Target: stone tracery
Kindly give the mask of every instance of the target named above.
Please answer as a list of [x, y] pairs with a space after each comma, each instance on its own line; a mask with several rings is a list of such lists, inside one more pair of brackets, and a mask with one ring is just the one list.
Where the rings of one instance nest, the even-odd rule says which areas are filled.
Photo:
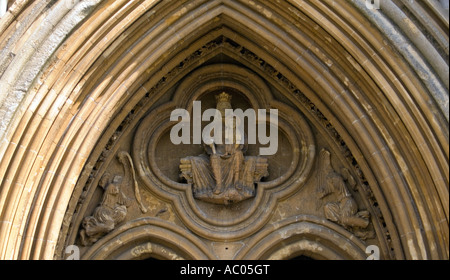
[[[224, 204], [239, 202], [246, 199], [254, 197], [256, 192], [255, 185], [264, 177], [268, 177], [268, 164], [266, 158], [254, 156], [243, 156], [248, 148], [247, 138], [242, 145], [237, 138], [236, 124], [232, 129], [235, 131], [232, 142], [228, 144], [225, 138], [219, 145], [214, 142], [208, 145], [204, 144], [206, 153], [199, 156], [191, 156], [180, 160], [181, 176], [186, 179], [188, 183], [192, 184], [193, 192], [195, 198], [215, 203]], [[231, 104], [231, 95], [223, 93], [216, 96], [217, 102], [217, 110], [220, 110], [222, 117], [223, 129], [222, 134], [225, 135], [225, 131], [228, 127], [225, 123], [225, 109], [232, 109]]]
[[[264, 68], [262, 69], [269, 69], [267, 73], [271, 76], [275, 78], [275, 80], [279, 82], [283, 85], [287, 87], [287, 89], [297, 95], [298, 98], [304, 102], [305, 106], [309, 107], [311, 105], [310, 101], [301, 94], [299, 92], [286, 78], [277, 71], [274, 71], [272, 67], [269, 64], [261, 63], [261, 59], [257, 58], [254, 54], [250, 56], [244, 54], [248, 52], [249, 51], [247, 51], [243, 53], [241, 48], [237, 47], [236, 46], [236, 45], [226, 43], [231, 49], [236, 50], [241, 50], [240, 53], [245, 55], [243, 56], [246, 57], [251, 57], [250, 61], [255, 62], [256, 62]], [[366, 231], [362, 230], [364, 231], [355, 231], [355, 234], [359, 236], [360, 238], [365, 239], [369, 238], [374, 238], [374, 232], [370, 230]], [[218, 43], [214, 43], [215, 47], [213, 48], [207, 48], [210, 50], [217, 50], [217, 47], [226, 42], [230, 42], [228, 39], [224, 38], [219, 40], [220, 44], [216, 45]], [[220, 201], [220, 204], [227, 204], [231, 203], [231, 201], [220, 199], [219, 200], [215, 199], [211, 200], [206, 199], [206, 201], [217, 203], [217, 201]], [[322, 123], [323, 121], [323, 115], [316, 109], [313, 111], [320, 120]], [[186, 160], [187, 158], [183, 159], [181, 159], [181, 169], [183, 172], [183, 168], [186, 168], [186, 165], [182, 165], [187, 163]], [[185, 178], [187, 177], [188, 184], [189, 183], [191, 179], [193, 184], [193, 182], [192, 177], [186, 173]], [[163, 78], [164, 82], [160, 83], [160, 85], [161, 85], [165, 84], [168, 80], [167, 78]], [[214, 227], [205, 231], [204, 236], [207, 236], [209, 230], [213, 229]], [[143, 154], [141, 150], [135, 150], [140, 151], [135, 154], [139, 155]], [[130, 119], [128, 119], [124, 121], [126, 124], [130, 123]], [[280, 184], [279, 180], [275, 180], [274, 182], [278, 182], [274, 186], [278, 185]], [[329, 125], [327, 125], [327, 129], [334, 129]], [[336, 139], [335, 140], [337, 141], [341, 143], [342, 143], [342, 140]], [[305, 181], [311, 176], [308, 176], [303, 179]], [[344, 224], [341, 224], [345, 227], [349, 229], [351, 229], [351, 227], [349, 228]], [[206, 52], [200, 52], [203, 54], [200, 56], [207, 54]], [[226, 231], [230, 231], [230, 228], [226, 227]], [[194, 189], [193, 193], [194, 197], [196, 195], [195, 191]], [[222, 223], [224, 222], [222, 221], [216, 220], [218, 221], [215, 222]], [[135, 144], [135, 149], [140, 146], [138, 143], [137, 147]], [[139, 162], [140, 160], [135, 158], [136, 162]], [[365, 225], [361, 227], [363, 228], [363, 229], [368, 226]], [[156, 175], [154, 178], [161, 176], [162, 175]], [[222, 79], [224, 74], [225, 73], [221, 73]], [[313, 142], [311, 142], [310, 145], [314, 146]], [[152, 119], [149, 115], [147, 119]], [[181, 70], [184, 68], [182, 67], [177, 70]], [[155, 91], [157, 89], [155, 88], [151, 90]], [[150, 170], [146, 168], [145, 168], [142, 170]], [[132, 110], [137, 113], [137, 108], [136, 110]], [[317, 204], [319, 205], [320, 203], [318, 200]], [[226, 234], [224, 236], [220, 238], [225, 238]], [[294, 116], [291, 113], [290, 117]], [[311, 141], [312, 138], [308, 140], [306, 141]], [[206, 73], [207, 70], [202, 71]], [[112, 141], [110, 141], [110, 143], [115, 143]], [[297, 151], [298, 148], [293, 149]], [[325, 217], [328, 218], [326, 214], [325, 213]], [[122, 125], [120, 129], [123, 129]], [[159, 127], [155, 126], [155, 129]], [[305, 131], [301, 132], [305, 134]], [[146, 135], [152, 135], [147, 133]], [[113, 137], [117, 139], [117, 136]], [[146, 143], [146, 141], [145, 141], [141, 143]], [[264, 184], [262, 185], [266, 184], [268, 183], [262, 183]], [[144, 152], [144, 154], [147, 154], [147, 153]], [[150, 156], [152, 154], [150, 153], [149, 153]], [[184, 102], [186, 103], [186, 99]], [[223, 68], [223, 66], [220, 67]], [[305, 128], [305, 126], [302, 127]], [[133, 166], [133, 164], [130, 165]], [[268, 97], [264, 98], [265, 99]], [[236, 212], [235, 215], [237, 214]], [[334, 221], [337, 222], [339, 221]]]
[[[211, 1], [205, 6], [199, 1], [178, 13], [181, 8], [175, 4], [169, 10], [167, 2], [154, 6], [148, 1], [136, 1], [125, 7], [120, 0], [94, 9], [96, 1], [82, 1], [70, 15], [63, 17], [67, 21], [77, 17], [71, 24], [75, 32], [57, 32], [57, 39], [45, 32], [29, 32], [21, 36], [33, 22], [22, 24], [3, 24], [28, 17], [24, 11], [52, 11], [56, 1], [44, 6], [42, 1], [18, 1], [0, 24], [2, 48], [0, 82], [10, 88], [5, 104], [10, 104], [12, 94], [25, 97], [12, 122], [7, 123], [10, 130], [0, 147], [1, 194], [0, 253], [2, 258], [43, 258], [62, 257], [64, 246], [74, 244], [83, 218], [91, 215], [102, 198], [101, 177], [109, 167], [112, 174], [121, 174], [123, 166], [115, 160], [118, 150], [131, 147], [125, 145], [144, 112], [150, 112], [165, 101], [180, 79], [197, 68], [219, 62], [236, 63], [260, 75], [277, 95], [278, 107], [284, 102], [303, 113], [317, 138], [317, 148], [329, 149], [336, 170], [346, 169], [357, 182], [355, 189], [348, 189], [360, 209], [368, 209], [384, 258], [448, 258], [448, 205], [448, 148], [448, 133], [433, 102], [443, 87], [436, 78], [446, 76], [441, 71], [436, 75], [430, 67], [438, 70], [441, 56], [448, 59], [448, 48], [437, 49], [429, 67], [420, 65], [421, 54], [397, 56], [391, 43], [399, 38], [385, 36], [393, 23], [383, 20], [386, 15], [383, 11], [372, 15], [358, 2], [304, 1], [301, 7], [290, 1], [276, 6], [271, 1], [231, 1]], [[138, 219], [143, 216], [156, 217], [150, 224], [177, 232], [173, 227], [159, 224], [158, 219], [167, 220], [179, 227], [191, 228], [200, 225], [197, 234], [212, 239], [218, 247], [224, 236], [218, 225], [221, 221], [238, 232], [233, 238], [267, 238], [278, 244], [265, 226], [260, 224], [244, 234], [241, 228], [251, 228], [250, 211], [236, 222], [210, 219], [201, 215], [204, 210], [233, 213], [257, 200], [275, 211], [265, 221], [278, 222], [308, 203], [309, 186], [317, 186], [315, 170], [300, 178], [302, 187], [294, 188], [291, 175], [304, 169], [305, 152], [291, 158], [302, 166], [290, 172], [289, 167], [270, 174], [286, 178], [286, 185], [277, 191], [281, 180], [272, 179], [262, 184], [254, 198], [219, 209], [193, 201], [172, 200], [173, 196], [193, 191], [184, 185], [173, 184], [176, 193], [151, 193], [139, 175], [126, 191], [126, 196], [137, 198], [127, 210], [126, 219]], [[426, 14], [438, 10], [427, 2], [399, 1], [416, 8], [413, 13], [418, 19], [412, 25], [425, 25], [421, 32], [429, 31], [426, 18], [438, 21], [439, 17], [430, 17]], [[40, 57], [29, 62], [15, 52], [28, 37], [41, 46], [36, 52]], [[153, 182], [165, 191], [169, 163], [160, 170], [157, 162]], [[284, 256], [285, 251], [272, 247], [264, 255], [256, 249], [263, 245], [254, 240], [253, 256]], [[293, 224], [300, 236], [302, 226], [310, 228], [327, 221], [324, 211], [313, 213], [326, 221]], [[131, 221], [125, 220], [100, 240], [102, 244], [128, 226]], [[422, 51], [437, 44], [445, 45], [445, 36], [434, 36], [439, 40], [416, 45]], [[300, 144], [302, 138], [284, 138], [293, 150], [311, 146]], [[352, 238], [333, 226], [344, 227], [329, 221], [323, 229]], [[302, 240], [293, 237], [286, 249], [305, 248]], [[244, 31], [248, 26], [257, 27], [261, 34], [257, 37]], [[152, 242], [147, 241], [133, 252], [144, 252]], [[237, 84], [227, 86], [248, 96]], [[52, 12], [47, 18], [62, 18], [63, 14]], [[341, 171], [346, 186], [353, 186], [346, 175]], [[285, 125], [283, 129], [286, 135], [295, 128]], [[273, 158], [269, 168], [275, 168], [278, 158]], [[368, 18], [378, 29], [364, 24]], [[14, 73], [26, 73], [15, 81]], [[177, 212], [187, 214], [180, 222]], [[197, 239], [194, 245], [205, 250]], [[133, 155], [135, 169], [140, 164]], [[170, 17], [173, 27], [163, 20]], [[145, 26], [158, 26], [162, 27], [150, 30]], [[217, 250], [219, 255], [234, 256]], [[305, 206], [296, 215], [310, 209]], [[6, 132], [3, 122], [0, 134]], [[299, 204], [292, 208], [294, 198]], [[404, 204], [400, 212], [396, 207]]]

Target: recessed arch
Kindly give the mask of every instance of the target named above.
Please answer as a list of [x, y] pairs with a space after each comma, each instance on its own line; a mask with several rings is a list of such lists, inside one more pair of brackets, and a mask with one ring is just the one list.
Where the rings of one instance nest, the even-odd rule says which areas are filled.
[[306, 216], [298, 216], [291, 219], [288, 219], [279, 224], [275, 224], [269, 229], [261, 232], [252, 241], [256, 243], [239, 252], [240, 257], [244, 259], [258, 259], [285, 260], [294, 258], [298, 256], [305, 256], [319, 260], [359, 260], [364, 260], [367, 256], [365, 252], [366, 245], [362, 243], [354, 236], [348, 235], [348, 232], [343, 231], [328, 221]]
[[216, 257], [210, 253], [205, 244], [198, 239], [192, 239], [188, 233], [182, 229], [178, 228], [167, 222], [156, 219], [148, 218], [144, 218], [116, 229], [104, 238], [83, 255], [83, 259], [98, 260], [110, 259], [125, 260], [152, 258], [167, 260], [196, 259], [196, 260], [215, 259]]
[[[99, 4], [95, 1], [81, 1], [84, 6], [79, 8], [80, 21], [53, 48], [44, 62], [24, 65], [21, 69], [26, 73], [35, 73], [33, 86], [22, 90], [23, 99], [4, 132], [0, 148], [0, 201], [3, 206], [0, 210], [0, 250], [2, 258], [52, 258], [64, 219], [71, 197], [81, 195], [82, 190], [75, 189], [76, 183], [83, 174], [83, 167], [94, 168], [95, 161], [89, 161], [93, 146], [105, 144], [104, 134], [112, 134], [135, 105], [172, 69], [204, 44], [223, 34], [266, 61], [300, 90], [336, 128], [366, 176], [372, 191], [379, 202], [388, 227], [393, 235], [397, 258], [442, 258], [448, 255], [448, 129], [444, 115], [431, 95], [433, 85], [436, 93], [444, 91], [441, 83], [432, 70], [426, 81], [417, 75], [417, 69], [385, 44], [385, 35], [374, 27], [363, 24], [368, 13], [359, 1], [331, 5], [331, 1], [299, 4], [289, 1], [279, 7], [260, 1], [183, 1], [172, 3], [153, 1], [116, 1]], [[33, 8], [58, 13], [55, 7], [44, 8], [42, 0], [27, 6], [16, 5], [2, 20], [1, 30], [13, 40], [19, 30], [9, 27], [13, 17]], [[2, 82], [9, 82], [8, 98], [12, 97], [20, 85], [20, 80], [10, 80], [18, 71], [12, 63], [2, 76]], [[51, 31], [42, 41], [50, 42]], [[22, 42], [29, 39], [23, 34]]]

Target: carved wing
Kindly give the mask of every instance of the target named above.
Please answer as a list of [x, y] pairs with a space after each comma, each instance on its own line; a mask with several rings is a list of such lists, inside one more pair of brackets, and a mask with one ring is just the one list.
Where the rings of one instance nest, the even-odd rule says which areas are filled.
[[[142, 213], [146, 213], [147, 211], [146, 207], [143, 204], [141, 200], [138, 183], [137, 183], [134, 165], [131, 157], [127, 152], [123, 151], [119, 153], [117, 157], [124, 167], [125, 175], [131, 173], [131, 177], [134, 187], [134, 191], [136, 199], [137, 202]], [[130, 176], [125, 176], [128, 177]]]
[[328, 188], [327, 180], [328, 174], [329, 174], [334, 171], [331, 165], [330, 152], [325, 149], [322, 149], [319, 155], [319, 167], [318, 178], [318, 193], [321, 199], [332, 193], [332, 190]]

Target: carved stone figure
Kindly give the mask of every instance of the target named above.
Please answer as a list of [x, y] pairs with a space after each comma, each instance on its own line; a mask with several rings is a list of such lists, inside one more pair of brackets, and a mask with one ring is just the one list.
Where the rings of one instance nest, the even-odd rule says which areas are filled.
[[[255, 196], [255, 184], [268, 175], [268, 162], [266, 158], [255, 156], [244, 156], [248, 146], [246, 135], [244, 135], [244, 144], [241, 144], [236, 137], [231, 141], [224, 141], [220, 144], [214, 142], [209, 145], [204, 144], [205, 154], [183, 158], [180, 165], [181, 175], [179, 175], [192, 185], [194, 198], [204, 201], [217, 204], [229, 204], [245, 200]], [[224, 130], [227, 129], [224, 118], [226, 109], [232, 109], [231, 104], [231, 95], [224, 93], [216, 96], [217, 104], [217, 108], [221, 113], [223, 126]], [[210, 135], [212, 140], [214, 135]]]
[[99, 206], [95, 209], [93, 214], [84, 218], [82, 225], [83, 229], [80, 231], [81, 243], [85, 246], [91, 245], [99, 239], [114, 229], [116, 225], [124, 220], [127, 214], [127, 209], [130, 205], [130, 201], [121, 190], [123, 178], [122, 176], [115, 176], [111, 182], [109, 174], [105, 174], [101, 179], [99, 185], [104, 188], [104, 192], [102, 200]]
[[374, 232], [362, 230], [368, 228], [370, 213], [367, 211], [358, 211], [358, 206], [347, 186], [347, 182], [352, 187], [356, 187], [356, 182], [347, 169], [343, 170], [344, 177], [335, 171], [331, 165], [330, 152], [324, 149], [320, 153], [320, 170], [318, 178], [318, 193], [321, 200], [324, 200], [327, 196], [335, 195], [323, 206], [325, 217], [329, 220], [335, 222], [352, 231], [359, 237], [363, 239], [370, 238]]

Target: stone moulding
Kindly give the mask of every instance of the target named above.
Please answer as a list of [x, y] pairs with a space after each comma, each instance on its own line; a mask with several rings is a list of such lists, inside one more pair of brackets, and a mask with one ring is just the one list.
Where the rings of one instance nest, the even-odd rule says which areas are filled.
[[195, 259], [199, 260], [206, 259], [215, 259], [216, 257], [210, 253], [206, 245], [199, 239], [195, 237], [186, 230], [176, 226], [169, 222], [156, 218], [141, 218], [128, 223], [116, 229], [91, 247], [81, 258], [86, 260], [125, 259], [134, 259], [159, 258], [171, 260], [178, 259]]
[[240, 250], [236, 256], [237, 259], [291, 259], [301, 255], [320, 260], [323, 259], [333, 260], [346, 259], [365, 259], [367, 255], [365, 252], [367, 245], [355, 236], [334, 223], [318, 217], [307, 215], [298, 215], [271, 225], [258, 233], [247, 246]]
[[[49, 25], [41, 25], [43, 19], [62, 19], [50, 25], [61, 27], [65, 20], [72, 21], [65, 10], [57, 7], [61, 1], [24, 0], [15, 2], [0, 22], [1, 78], [12, 86], [10, 91], [1, 93], [2, 97], [11, 98], [18, 107], [11, 107], [0, 130], [0, 259], [48, 259], [59, 256], [64, 247], [55, 247], [59, 240], [66, 240], [70, 228], [79, 226], [71, 224], [84, 199], [89, 199], [85, 189], [90, 172], [105, 154], [101, 154], [111, 136], [140, 98], [150, 92], [140, 88], [152, 88], [170, 68], [181, 63], [186, 56], [180, 51], [206, 43], [191, 38], [200, 35], [207, 41], [215, 37], [209, 26], [226, 25], [231, 31], [228, 36], [275, 67], [309, 98], [312, 111], [321, 112], [325, 125], [330, 125], [338, 135], [333, 139], [342, 140], [351, 154], [345, 155], [361, 182], [369, 204], [379, 211], [380, 235], [389, 234], [397, 259], [448, 259], [448, 89], [443, 89], [439, 80], [446, 73], [436, 73], [439, 65], [448, 60], [448, 19], [436, 1], [392, 1], [402, 11], [367, 11], [363, 0], [343, 1], [254, 1], [244, 0], [222, 1], [156, 1], [152, 0], [80, 1], [80, 7], [92, 2], [96, 8], [91, 14], [80, 13], [78, 24], [64, 30], [59, 28], [48, 30]], [[43, 54], [29, 42], [51, 47], [44, 56], [29, 64], [20, 53]], [[411, 36], [409, 29], [422, 33], [431, 44], [417, 44], [404, 38]], [[391, 32], [405, 15], [411, 20], [407, 31], [401, 27]], [[426, 48], [435, 48], [440, 56], [429, 61]], [[26, 73], [32, 73], [26, 79], [34, 84], [16, 83]], [[308, 87], [302, 87], [299, 79], [310, 75]], [[412, 58], [408, 50], [417, 48]], [[248, 30], [259, 30], [256, 36]], [[433, 67], [422, 67], [430, 62]], [[153, 60], [146, 60], [151, 53]]]
[[[376, 209], [378, 205], [359, 166], [341, 137], [329, 122], [321, 113], [288, 79], [269, 64], [258, 58], [255, 54], [224, 37], [211, 43], [206, 47], [192, 55], [153, 87], [145, 97], [130, 113], [120, 126], [120, 132], [115, 133], [108, 142], [108, 150], [114, 147], [116, 140], [120, 139], [121, 132], [126, 131], [138, 114], [144, 115], [141, 109], [146, 107], [143, 101], [156, 94], [172, 83], [170, 77], [175, 77], [177, 72], [182, 72], [184, 67], [188, 67], [191, 59], [200, 59], [218, 50], [224, 51], [231, 56], [235, 51], [249, 62], [262, 69], [278, 83], [294, 96], [299, 99], [308, 112], [318, 120], [320, 125], [326, 128], [330, 136], [338, 145], [350, 164], [354, 167], [362, 185], [361, 192], [367, 197], [369, 205], [375, 209], [377, 225], [383, 224], [382, 232], [381, 239], [386, 238], [387, 247], [392, 246], [389, 233], [385, 225], [380, 211]], [[223, 80], [223, 67], [219, 65], [203, 67], [198, 71], [197, 75], [190, 75], [184, 78], [184, 85], [179, 86], [176, 94], [179, 98], [181, 107], [191, 109], [192, 100], [201, 96], [206, 90], [220, 86], [236, 87], [246, 95], [253, 106], [260, 107], [271, 99], [270, 95], [264, 94], [270, 92], [264, 82], [249, 84], [251, 90], [241, 86], [243, 81], [247, 82], [260, 79], [247, 71], [231, 65], [229, 69], [230, 81]], [[168, 179], [158, 168], [155, 162], [151, 161], [152, 170], [156, 176], [146, 167], [141, 174], [150, 174], [155, 183], [149, 182], [150, 186], [158, 185], [158, 189], [153, 187], [154, 192], [164, 198], [171, 191], [164, 193], [158, 193], [170, 185], [181, 193], [182, 197], [188, 198], [188, 204], [182, 203], [177, 207], [186, 213], [191, 213], [191, 208], [195, 215], [186, 217], [187, 225], [198, 230], [197, 234], [215, 240], [233, 239], [223, 234], [224, 230], [228, 225], [228, 230], [232, 227], [245, 220], [253, 212], [247, 211], [246, 215], [233, 220], [229, 223], [223, 220], [219, 221], [209, 218], [196, 207], [196, 203], [192, 197], [192, 191], [187, 185], [176, 183]], [[173, 102], [163, 106], [152, 112], [155, 116], [150, 123], [156, 128], [155, 134], [160, 135], [169, 129], [169, 124], [161, 125], [162, 122], [167, 121], [170, 111], [176, 107]], [[263, 225], [265, 221], [255, 224], [241, 223], [237, 229], [242, 228], [246, 229], [237, 232], [229, 231], [225, 233], [237, 238], [246, 236], [256, 231]], [[272, 188], [284, 182], [296, 169], [297, 164], [291, 164], [290, 169], [282, 176], [276, 180], [264, 183], [268, 189]], [[138, 158], [137, 163], [144, 157], [149, 156], [152, 152], [142, 152], [147, 144], [145, 142], [143, 148], [137, 153], [133, 154], [133, 158]], [[283, 121], [279, 124], [282, 130], [289, 131], [288, 135], [295, 135]], [[212, 81], [199, 90], [194, 86], [196, 82], [200, 84], [208, 80]], [[256, 204], [266, 205], [268, 201], [259, 201], [262, 196], [257, 196], [255, 200]], [[154, 150], [159, 137], [155, 137], [149, 145]], [[282, 104], [271, 101], [286, 112], [290, 109]], [[295, 150], [301, 150], [296, 145], [302, 141], [291, 140]], [[279, 190], [279, 197], [290, 194], [285, 190]], [[169, 200], [178, 203], [174, 196], [170, 195]], [[393, 254], [393, 247], [389, 248], [386, 254]], [[290, 118], [293, 114], [286, 114], [285, 118]], [[273, 198], [271, 208], [277, 201]], [[309, 152], [316, 150], [312, 145]], [[252, 93], [259, 93], [259, 96], [252, 96]], [[105, 160], [103, 156], [99, 165]], [[220, 67], [219, 72], [213, 70]], [[192, 94], [185, 94], [186, 90]], [[134, 152], [140, 150], [134, 148]], [[292, 188], [290, 192], [297, 190]], [[166, 116], [162, 115], [165, 110]], [[247, 78], [253, 76], [252, 80]], [[237, 79], [242, 81], [236, 83]], [[106, 156], [111, 152], [106, 152]]]
[[[203, 237], [214, 240], [238, 240], [250, 235], [263, 226], [270, 217], [277, 200], [290, 195], [302, 187], [308, 176], [314, 162], [315, 148], [314, 138], [310, 129], [304, 118], [287, 106], [272, 99], [270, 92], [263, 82], [254, 74], [238, 66], [221, 64], [203, 67], [189, 75], [180, 85], [174, 97], [174, 101], [153, 111], [143, 119], [134, 137], [133, 150], [133, 156], [138, 172], [149, 190], [167, 200], [171, 200], [181, 217], [190, 229]], [[217, 84], [231, 88], [235, 85], [240, 84], [244, 94], [248, 94], [248, 99], [259, 103], [259, 108], [273, 108], [280, 109], [280, 129], [288, 138], [292, 146], [293, 160], [287, 172], [275, 180], [259, 183], [256, 196], [247, 210], [237, 216], [235, 214], [226, 219], [217, 219], [199, 208], [192, 194], [192, 189], [190, 185], [176, 182], [169, 179], [160, 171], [152, 155], [155, 154], [156, 145], [163, 134], [167, 132], [174, 123], [169, 122], [171, 111], [176, 108], [186, 108], [191, 111], [192, 102], [203, 95], [208, 94], [208, 90], [217, 88]]]
[[[298, 215], [274, 224], [258, 233], [252, 239], [247, 246], [242, 247], [235, 255], [235, 259], [244, 260], [269, 259], [287, 259], [296, 257], [295, 253], [318, 259], [366, 259], [366, 245], [353, 235], [339, 226], [322, 218], [305, 215]], [[83, 256], [84, 260], [107, 259], [141, 259], [145, 258], [182, 259], [208, 259], [212, 260], [217, 258], [201, 240], [194, 237], [185, 230], [165, 221], [153, 218], [141, 218], [120, 227], [91, 247]]]

